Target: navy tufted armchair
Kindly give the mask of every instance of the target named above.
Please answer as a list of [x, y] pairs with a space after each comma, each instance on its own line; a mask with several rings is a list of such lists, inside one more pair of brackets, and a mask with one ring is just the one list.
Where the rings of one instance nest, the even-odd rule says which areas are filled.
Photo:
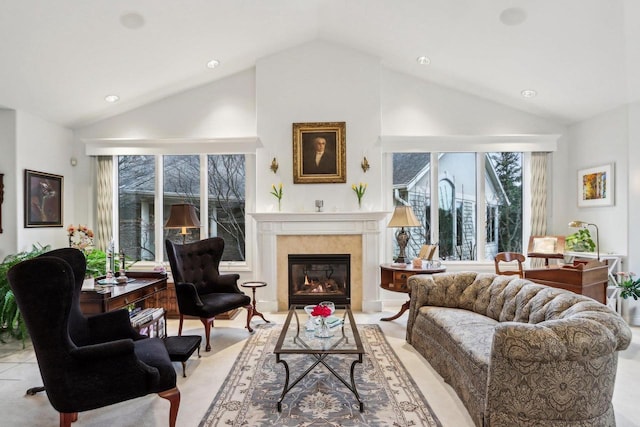
[[250, 322], [252, 310], [250, 297], [244, 294], [237, 286], [238, 274], [229, 274], [221, 275], [218, 270], [224, 248], [224, 240], [218, 237], [214, 237], [182, 245], [166, 240], [166, 248], [174, 282], [180, 315], [178, 336], [182, 334], [183, 315], [199, 317], [205, 328], [206, 351], [210, 351], [210, 332], [215, 316], [234, 309], [242, 307], [247, 309], [247, 323], [246, 328], [251, 332]]
[[169, 426], [175, 426], [180, 400], [180, 393], [176, 385], [176, 374], [162, 340], [156, 338], [148, 339], [132, 330], [126, 309], [86, 318], [80, 311], [79, 297], [86, 267], [84, 255], [78, 249], [66, 248], [49, 252], [37, 258], [25, 261], [11, 268], [8, 273], [9, 282], [33, 343], [39, 367], [49, 401], [60, 414], [60, 427], [69, 427], [77, 418], [77, 413], [102, 407], [152, 393], [156, 393], [170, 402]]

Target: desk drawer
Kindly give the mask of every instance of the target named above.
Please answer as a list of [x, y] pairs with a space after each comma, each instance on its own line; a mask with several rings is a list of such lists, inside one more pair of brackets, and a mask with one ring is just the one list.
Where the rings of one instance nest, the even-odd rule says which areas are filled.
[[408, 278], [414, 274], [400, 271], [394, 271], [393, 274], [393, 279], [394, 287], [398, 289], [403, 291], [408, 289], [407, 282]]

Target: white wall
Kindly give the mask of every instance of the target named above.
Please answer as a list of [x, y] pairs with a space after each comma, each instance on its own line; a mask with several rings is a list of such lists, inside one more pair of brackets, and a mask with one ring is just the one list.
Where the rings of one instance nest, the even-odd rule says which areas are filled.
[[[555, 181], [555, 186], [563, 185], [565, 189], [565, 196], [562, 204], [557, 207], [563, 211], [555, 213], [554, 233], [566, 235], [576, 231], [567, 227], [568, 222], [572, 220], [581, 220], [596, 224], [599, 229], [601, 252], [628, 253], [628, 231], [627, 227], [629, 207], [628, 189], [629, 163], [629, 135], [628, 110], [625, 106], [569, 127], [567, 136], [569, 147], [566, 156], [567, 162], [556, 166], [556, 168], [566, 168], [566, 181]], [[614, 206], [581, 208], [577, 207], [578, 193], [578, 170], [608, 163], [615, 163], [615, 183]]]
[[564, 127], [549, 121], [482, 98], [441, 86], [387, 69], [382, 69], [381, 98], [382, 135], [420, 136], [425, 135], [499, 135], [522, 134], [558, 134], [564, 132]]
[[[16, 115], [16, 162], [15, 179], [18, 202], [15, 206], [17, 220], [13, 225], [18, 229], [17, 250], [31, 249], [32, 244], [37, 243], [44, 245], [50, 245], [54, 248], [67, 246], [66, 225], [79, 221], [74, 216], [75, 195], [78, 189], [82, 189], [85, 177], [77, 176], [70, 162], [73, 151], [73, 134], [71, 130], [43, 120], [33, 115], [19, 111]], [[63, 211], [63, 227], [29, 228], [24, 228], [24, 169], [26, 169], [60, 175], [64, 176]]]
[[0, 260], [12, 253], [16, 253], [18, 229], [16, 223], [17, 210], [15, 208], [19, 201], [23, 197], [18, 198], [17, 189], [16, 156], [15, 141], [15, 118], [16, 114], [14, 110], [0, 109], [0, 149], [2, 153], [0, 157], [0, 173], [4, 173], [4, 201], [0, 208], [2, 211], [2, 224], [3, 232], [0, 236]]
[[[377, 59], [359, 52], [322, 42], [313, 42], [260, 60], [256, 66], [258, 134], [265, 148], [257, 156], [256, 210], [262, 211], [276, 208], [276, 200], [269, 193], [271, 185], [282, 182], [284, 186], [283, 211], [313, 211], [315, 199], [323, 199], [325, 211], [354, 211], [357, 207], [357, 199], [351, 187], [351, 183], [367, 182], [369, 187], [362, 203], [378, 210], [381, 205], [380, 164], [373, 159], [379, 156], [379, 148], [374, 147], [380, 134], [380, 66]], [[346, 121], [346, 184], [293, 184], [292, 122], [329, 122]], [[372, 160], [370, 173], [364, 174], [359, 165], [364, 154]], [[280, 167], [276, 176], [267, 168], [273, 156], [277, 157]]]

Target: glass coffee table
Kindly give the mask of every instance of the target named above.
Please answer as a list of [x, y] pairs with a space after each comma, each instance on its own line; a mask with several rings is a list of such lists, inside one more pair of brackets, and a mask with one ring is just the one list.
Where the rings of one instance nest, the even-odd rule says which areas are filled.
[[[302, 306], [292, 306], [289, 311], [284, 325], [274, 350], [277, 363], [282, 363], [285, 369], [285, 382], [283, 391], [277, 403], [278, 412], [282, 411], [282, 402], [287, 393], [319, 364], [324, 366], [354, 394], [359, 404], [360, 412], [364, 412], [364, 405], [358, 393], [354, 377], [354, 371], [357, 363], [363, 363], [364, 349], [353, 315], [349, 307], [337, 308], [334, 314], [330, 319], [336, 324], [331, 330], [332, 336], [325, 338], [318, 338], [307, 322], [309, 317]], [[288, 354], [293, 355], [306, 354], [310, 356], [311, 366], [290, 383], [290, 373], [289, 366], [283, 358]], [[351, 364], [349, 381], [340, 375], [331, 365], [331, 355], [353, 355], [355, 359]], [[340, 321], [336, 320], [336, 316]]]

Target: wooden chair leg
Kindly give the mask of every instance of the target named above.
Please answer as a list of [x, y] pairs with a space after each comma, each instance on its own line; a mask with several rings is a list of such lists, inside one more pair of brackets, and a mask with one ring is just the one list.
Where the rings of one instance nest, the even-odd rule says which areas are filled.
[[210, 335], [212, 320], [208, 318], [200, 318], [200, 319], [204, 326], [205, 330], [205, 336], [206, 342], [205, 351], [208, 351], [207, 352], [211, 350], [210, 339]]
[[253, 307], [250, 305], [248, 305], [244, 307], [247, 311], [247, 322], [246, 327], [251, 334], [253, 331], [253, 330], [250, 325], [250, 321], [253, 316]]
[[182, 332], [184, 316], [181, 313], [179, 316], [179, 323], [178, 336], [181, 336]]
[[177, 387], [161, 392], [157, 394], [162, 398], [169, 400], [170, 404], [169, 425], [171, 427], [175, 427], [177, 418], [178, 411], [180, 403], [180, 392]]
[[78, 416], [77, 412], [73, 413], [61, 413], [59, 414], [60, 418], [60, 427], [70, 427], [72, 422], [73, 422], [77, 421], [78, 417]]

